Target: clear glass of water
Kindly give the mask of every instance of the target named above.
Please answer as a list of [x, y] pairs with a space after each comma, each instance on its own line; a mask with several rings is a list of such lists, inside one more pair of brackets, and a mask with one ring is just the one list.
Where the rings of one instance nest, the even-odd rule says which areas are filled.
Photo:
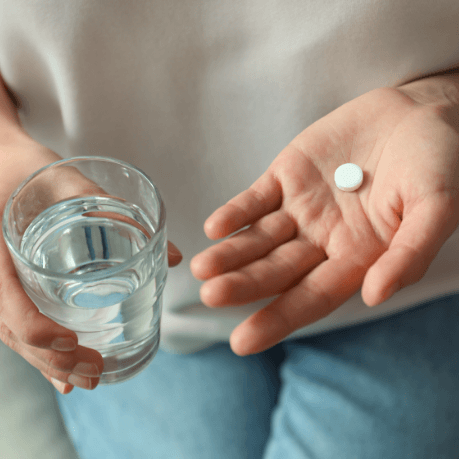
[[118, 383], [130, 379], [146, 368], [156, 354], [159, 344], [163, 289], [166, 282], [168, 262], [165, 208], [158, 189], [144, 172], [129, 164], [112, 158], [93, 156], [58, 161], [39, 170], [23, 182], [8, 200], [3, 217], [3, 234], [21, 282], [26, 292], [42, 313], [63, 326], [76, 332], [80, 345], [97, 350], [104, 358], [104, 370], [98, 385]]

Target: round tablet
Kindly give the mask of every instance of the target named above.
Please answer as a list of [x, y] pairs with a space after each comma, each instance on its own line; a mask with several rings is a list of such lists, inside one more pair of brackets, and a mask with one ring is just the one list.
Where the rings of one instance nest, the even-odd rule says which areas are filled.
[[340, 166], [336, 169], [334, 177], [336, 186], [343, 191], [354, 191], [358, 189], [361, 185], [363, 181], [363, 174], [362, 170], [358, 165], [351, 163], [347, 163]]

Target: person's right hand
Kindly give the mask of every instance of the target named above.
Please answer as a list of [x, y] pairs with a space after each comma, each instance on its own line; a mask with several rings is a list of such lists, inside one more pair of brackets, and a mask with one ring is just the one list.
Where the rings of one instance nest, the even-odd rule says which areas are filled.
[[[23, 289], [1, 233], [0, 236], [0, 340], [42, 373], [44, 377], [62, 393], [67, 394], [73, 389], [74, 385], [86, 389], [94, 389], [99, 382], [99, 377], [103, 369], [103, 360], [100, 353], [90, 348], [78, 345], [78, 338], [75, 332], [63, 327], [41, 313]], [[21, 182], [38, 169], [62, 158], [55, 153], [34, 141], [20, 128], [9, 129], [7, 136], [0, 126], [0, 210], [2, 214], [8, 198]], [[180, 263], [182, 256], [176, 247], [169, 241], [168, 250], [169, 266], [173, 267]], [[97, 373], [92, 377], [87, 372], [93, 364]], [[82, 192], [88, 192], [87, 182]], [[73, 181], [71, 186], [77, 185]]]

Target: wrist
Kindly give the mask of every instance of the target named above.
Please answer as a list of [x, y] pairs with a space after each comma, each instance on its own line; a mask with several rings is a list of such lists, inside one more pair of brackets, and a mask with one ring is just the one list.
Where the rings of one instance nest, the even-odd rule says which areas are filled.
[[447, 106], [452, 106], [459, 107], [459, 67], [440, 73], [424, 77], [404, 84], [395, 88], [412, 99], [416, 102], [422, 105]]

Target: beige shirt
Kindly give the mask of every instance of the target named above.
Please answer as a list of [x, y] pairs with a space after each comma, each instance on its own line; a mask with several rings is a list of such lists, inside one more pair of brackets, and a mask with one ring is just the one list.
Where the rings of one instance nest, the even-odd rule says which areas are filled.
[[[6, 82], [23, 101], [22, 122], [32, 136], [64, 157], [84, 155], [105, 155], [125, 160], [143, 169], [160, 188], [167, 208], [168, 237], [183, 251], [184, 261], [170, 272], [164, 294], [162, 329], [162, 347], [177, 352], [192, 352], [218, 341], [227, 341], [233, 328], [257, 309], [269, 303], [272, 298], [242, 307], [208, 309], [199, 300], [200, 283], [190, 274], [189, 263], [193, 256], [212, 244], [203, 233], [203, 222], [218, 207], [251, 185], [267, 168], [280, 151], [303, 129], [349, 100], [380, 86], [396, 86], [426, 74], [450, 68], [459, 62], [459, 2], [455, 0], [332, 0], [269, 0], [169, 1], [53, 0], [0, 0], [0, 69]], [[327, 317], [299, 331], [292, 336], [304, 336], [390, 315], [427, 300], [459, 290], [459, 231], [455, 232], [439, 253], [421, 281], [395, 294], [389, 301], [370, 309], [361, 300], [360, 292]]]

